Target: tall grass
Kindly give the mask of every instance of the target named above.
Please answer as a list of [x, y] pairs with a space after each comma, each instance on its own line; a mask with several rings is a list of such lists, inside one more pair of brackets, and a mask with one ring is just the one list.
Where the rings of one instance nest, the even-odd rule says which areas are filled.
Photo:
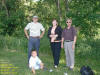
[[[87, 56], [85, 55], [92, 56], [96, 57], [94, 56], [99, 57], [100, 55], [100, 49], [99, 51], [100, 47], [100, 44], [99, 46], [100, 40], [99, 39], [97, 40], [82, 38], [78, 38], [76, 45], [76, 55], [83, 56]], [[26, 37], [16, 37], [6, 36], [0, 35], [0, 48], [2, 49], [6, 49], [10, 50], [8, 49], [12, 50], [21, 51], [27, 53], [28, 41]], [[40, 52], [45, 53], [50, 53], [51, 52], [50, 47], [49, 40], [46, 35], [41, 39], [40, 44]], [[62, 55], [64, 55], [64, 50], [62, 50]]]
[[[5, 49], [12, 50], [21, 51], [27, 53], [28, 47], [28, 41], [26, 37], [18, 37], [6, 36], [0, 35], [0, 49]], [[49, 39], [48, 40], [45, 34], [44, 38], [41, 39], [40, 44], [41, 44], [40, 47], [40, 52], [45, 52], [46, 53], [50, 52]]]
[[6, 49], [10, 50], [9, 49], [13, 50], [22, 51], [26, 51], [27, 49], [27, 39], [25, 38], [19, 38], [15, 37], [5, 36], [0, 35], [0, 48]]
[[[75, 61], [76, 68], [79, 68], [83, 65], [88, 65], [93, 68], [93, 70], [97, 72], [98, 75], [99, 73], [100, 67], [99, 69], [100, 63], [100, 40], [98, 39], [93, 39], [79, 38], [79, 36], [76, 44], [75, 55], [75, 59], [76, 63]], [[28, 48], [27, 49], [28, 40], [24, 37], [18, 37], [6, 36], [0, 35], [0, 52], [2, 52], [4, 50], [8, 50], [8, 52], [11, 51], [15, 51], [23, 54], [24, 52], [25, 56], [27, 56], [27, 52]], [[50, 47], [49, 40], [46, 35], [41, 39], [40, 44], [41, 44], [40, 47], [40, 53], [42, 54], [41, 56], [45, 58], [42, 58], [44, 62], [48, 64], [47, 65], [49, 65], [48, 62], [48, 61], [52, 61], [50, 60], [52, 59], [48, 60], [50, 59], [47, 59], [45, 55], [48, 55], [48, 57], [52, 58], [51, 55], [52, 57], [51, 53], [52, 55]], [[62, 49], [61, 54], [61, 58], [60, 62], [62, 66], [64, 64], [65, 66], [65, 56], [64, 49]], [[16, 57], [18, 57], [17, 55]], [[26, 61], [27, 63], [27, 60]]]

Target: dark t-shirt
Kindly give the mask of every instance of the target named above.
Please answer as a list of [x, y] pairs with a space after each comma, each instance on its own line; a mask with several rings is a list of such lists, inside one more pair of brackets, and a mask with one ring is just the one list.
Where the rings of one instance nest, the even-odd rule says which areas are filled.
[[63, 36], [64, 40], [68, 40], [73, 41], [74, 40], [74, 36], [76, 36], [76, 31], [75, 27], [71, 26], [70, 29], [65, 28], [62, 33], [62, 38]]

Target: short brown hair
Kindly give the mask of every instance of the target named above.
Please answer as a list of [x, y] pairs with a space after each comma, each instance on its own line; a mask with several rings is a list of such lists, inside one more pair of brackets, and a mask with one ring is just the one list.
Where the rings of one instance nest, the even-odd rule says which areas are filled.
[[31, 53], [34, 52], [38, 53], [37, 52], [36, 50], [32, 50]]
[[58, 24], [58, 23], [57, 19], [53, 19], [52, 22], [55, 21], [57, 22], [57, 26]]

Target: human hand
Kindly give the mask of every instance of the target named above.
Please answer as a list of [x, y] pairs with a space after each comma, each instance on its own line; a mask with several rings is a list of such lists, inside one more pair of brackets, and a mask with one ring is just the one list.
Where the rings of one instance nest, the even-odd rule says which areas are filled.
[[29, 36], [27, 36], [28, 41], [29, 40]]
[[75, 48], [75, 44], [73, 44], [72, 47], [73, 51]]
[[61, 48], [64, 48], [63, 44], [61, 44]]
[[53, 35], [48, 36], [51, 38], [52, 36]]
[[43, 36], [41, 34], [39, 38], [41, 39]]
[[57, 37], [58, 37], [58, 34], [54, 35]]

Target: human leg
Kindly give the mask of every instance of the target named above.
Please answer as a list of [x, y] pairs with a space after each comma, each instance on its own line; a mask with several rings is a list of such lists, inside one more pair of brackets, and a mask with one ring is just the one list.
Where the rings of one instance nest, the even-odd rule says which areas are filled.
[[61, 49], [61, 42], [56, 42], [55, 45], [55, 53], [54, 60], [55, 58], [54, 63], [54, 64], [58, 66], [59, 62], [60, 55]]
[[37, 56], [39, 56], [39, 52], [40, 44], [40, 39], [39, 38], [35, 38], [34, 40], [35, 48], [36, 52], [37, 50]]
[[70, 65], [71, 60], [70, 62], [70, 57], [68, 47], [68, 43], [66, 42], [64, 42], [64, 46], [66, 59], [66, 66], [69, 67], [70, 67], [71, 63]]
[[71, 64], [70, 67], [70, 68], [74, 68], [74, 50], [72, 48], [73, 42], [70, 42], [68, 45], [68, 46], [70, 57], [71, 62], [69, 63]]

